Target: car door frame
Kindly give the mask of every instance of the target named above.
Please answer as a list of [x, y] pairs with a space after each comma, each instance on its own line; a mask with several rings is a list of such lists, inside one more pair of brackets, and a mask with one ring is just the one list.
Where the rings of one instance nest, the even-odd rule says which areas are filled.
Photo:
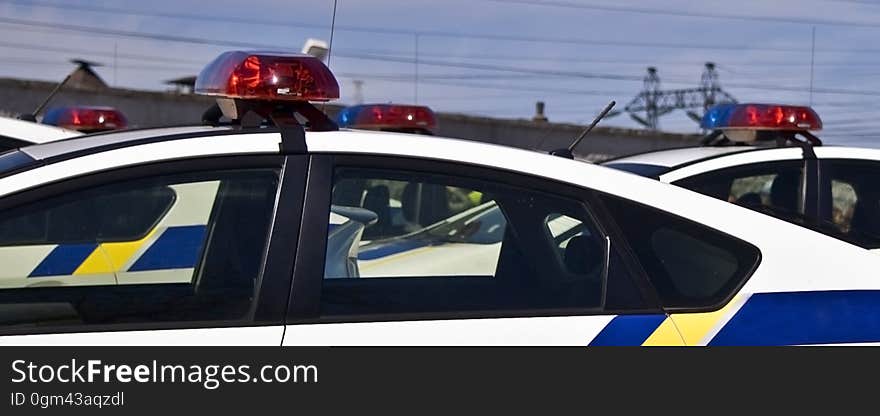
[[[282, 339], [293, 261], [291, 250], [295, 251], [298, 238], [308, 159], [304, 154], [281, 155], [275, 154], [252, 154], [254, 155], [212, 156], [150, 162], [98, 171], [0, 197], [0, 211], [63, 193], [124, 181], [174, 174], [183, 174], [204, 171], [222, 171], [253, 168], [270, 168], [279, 170], [278, 184], [260, 267], [256, 297], [249, 314], [251, 319], [245, 326], [242, 322], [211, 321], [126, 324], [125, 328], [119, 324], [60, 327], [29, 328], [14, 330], [0, 328], [0, 344], [27, 342], [34, 343], [51, 340], [80, 344], [100, 343], [103, 339], [115, 344], [126, 338], [124, 343], [153, 344], [150, 334], [155, 334], [162, 344], [189, 344], [200, 345], [204, 343], [257, 344], [279, 345]], [[254, 339], [237, 339], [234, 334], [237, 328], [258, 336]]]
[[[310, 158], [306, 189], [306, 200], [304, 208], [288, 309], [286, 339], [298, 331], [298, 327], [325, 327], [329, 324], [364, 324], [387, 329], [395, 325], [401, 328], [419, 328], [415, 321], [433, 321], [430, 325], [441, 327], [455, 326], [454, 321], [469, 321], [469, 325], [486, 325], [473, 323], [484, 318], [516, 321], [523, 325], [528, 325], [520, 319], [545, 318], [551, 321], [566, 318], [587, 318], [604, 317], [606, 322], [615, 316], [623, 314], [665, 314], [649, 282], [627, 243], [600, 201], [591, 190], [573, 185], [560, 184], [568, 189], [578, 189], [583, 197], [578, 198], [596, 225], [597, 232], [613, 241], [611, 248], [618, 255], [640, 296], [655, 307], [622, 311], [599, 311], [595, 308], [572, 310], [538, 310], [496, 313], [488, 312], [445, 313], [331, 317], [320, 317], [320, 304], [330, 208], [334, 169], [338, 166], [351, 166], [408, 170], [498, 181], [502, 183], [518, 183], [511, 179], [533, 176], [489, 167], [458, 165], [453, 161], [438, 161], [415, 157], [393, 158], [386, 155], [356, 154], [313, 154]], [[317, 341], [306, 339], [298, 339], [284, 344], [310, 344]], [[553, 179], [534, 177], [535, 181], [553, 184]], [[344, 341], [370, 343], [365, 338]], [[359, 329], [349, 325], [356, 334]]]

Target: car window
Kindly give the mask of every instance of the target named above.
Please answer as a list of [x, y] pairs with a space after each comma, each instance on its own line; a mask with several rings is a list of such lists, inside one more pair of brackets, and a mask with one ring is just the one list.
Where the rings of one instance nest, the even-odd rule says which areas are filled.
[[[449, 313], [492, 311], [529, 311], [565, 308], [601, 309], [604, 296], [606, 245], [584, 203], [576, 198], [564, 197], [537, 189], [447, 175], [393, 170], [343, 167], [335, 171], [324, 280], [321, 302], [321, 314], [326, 316]], [[395, 222], [382, 223], [381, 217], [394, 208], [383, 190], [381, 204], [357, 204], [362, 199], [362, 186], [350, 186], [355, 182], [375, 184], [381, 183], [391, 191], [387, 196], [401, 195], [400, 210], [405, 222], [406, 233], [395, 232], [389, 237], [365, 240], [371, 227], [381, 227]], [[419, 211], [435, 214], [430, 221], [417, 222]], [[610, 279], [631, 279], [622, 269]], [[421, 198], [406, 195], [417, 190], [424, 192]], [[355, 203], [355, 208], [339, 205], [346, 202]], [[631, 283], [620, 286], [635, 291]]]
[[846, 240], [866, 248], [880, 248], [880, 163], [869, 161], [841, 160], [825, 160], [822, 166], [822, 172], [828, 175], [831, 186], [832, 205], [831, 218], [823, 218], [834, 225]]
[[244, 319], [253, 302], [279, 174], [270, 168], [163, 176], [119, 182], [70, 192], [0, 211], [0, 294], [0, 330], [71, 326], [87, 331], [89, 326], [158, 322], [232, 320]]
[[787, 220], [798, 223], [802, 222], [804, 209], [802, 205], [803, 161], [782, 161], [747, 165], [713, 171], [677, 181], [673, 184], [704, 194]]
[[98, 189], [71, 195], [65, 195], [7, 212], [0, 220], [0, 247], [31, 245], [119, 242], [120, 241], [134, 241], [143, 238], [166, 213], [173, 204], [177, 194], [172, 186], [157, 185], [138, 189], [122, 190], [110, 193], [103, 189]]
[[656, 290], [664, 307], [684, 309], [711, 309], [722, 306], [751, 274], [760, 260], [760, 253], [757, 248], [745, 242], [715, 230], [672, 214], [617, 197], [603, 194], [602, 199], [613, 214], [653, 286]]

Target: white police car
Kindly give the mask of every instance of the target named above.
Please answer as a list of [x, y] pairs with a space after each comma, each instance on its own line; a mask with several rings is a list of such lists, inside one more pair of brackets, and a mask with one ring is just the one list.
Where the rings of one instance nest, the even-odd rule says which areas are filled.
[[0, 117], [0, 151], [4, 151], [24, 146], [78, 136], [83, 134], [74, 130], [6, 117]]
[[603, 165], [654, 178], [760, 211], [870, 249], [880, 249], [880, 150], [874, 149], [838, 146], [826, 146], [809, 130], [819, 130], [822, 126], [819, 116], [809, 107], [763, 104], [726, 104], [710, 108], [703, 120], [703, 127], [713, 132], [704, 139], [705, 146], [649, 152], [606, 161]]
[[[880, 342], [880, 281], [875, 276], [880, 256], [835, 238], [681, 188], [612, 169], [539, 153], [469, 141], [398, 133], [342, 130], [308, 101], [338, 98], [338, 84], [321, 61], [302, 55], [232, 52], [220, 56], [199, 75], [196, 90], [219, 97], [217, 109], [205, 113], [210, 125], [111, 132], [26, 147], [0, 156], [0, 344], [250, 344], [273, 345], [416, 344], [566, 344], [575, 345], [832, 344]], [[427, 235], [441, 240], [429, 261], [411, 261], [420, 251], [387, 253], [388, 243], [424, 244]], [[483, 245], [476, 261], [454, 245]], [[404, 222], [394, 223], [391, 200], [399, 201]], [[234, 121], [220, 124], [220, 111]], [[293, 113], [308, 121], [305, 129]]]

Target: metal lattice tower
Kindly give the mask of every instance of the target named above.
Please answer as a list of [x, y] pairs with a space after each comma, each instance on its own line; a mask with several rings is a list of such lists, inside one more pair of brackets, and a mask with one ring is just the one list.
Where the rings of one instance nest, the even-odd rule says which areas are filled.
[[657, 103], [661, 93], [661, 86], [659, 76], [655, 67], [647, 67], [647, 74], [643, 81], [643, 93], [645, 94], [646, 114], [649, 128], [656, 129], [659, 127], [659, 115]]
[[705, 68], [701, 76], [701, 87], [704, 91], [704, 104], [703, 108], [704, 112], [716, 103], [716, 94], [721, 92], [719, 76], [714, 63], [710, 62], [705, 62]]
[[[650, 129], [655, 130], [659, 128], [659, 118], [677, 109], [684, 109], [689, 117], [698, 122], [700, 121], [704, 112], [710, 107], [716, 104], [727, 103], [736, 103], [736, 99], [721, 88], [719, 77], [715, 64], [711, 62], [707, 62], [701, 77], [699, 88], [667, 90], [662, 90], [657, 69], [649, 66], [643, 82], [643, 90], [632, 100], [628, 103], [624, 109], [632, 119]], [[701, 109], [700, 114], [692, 110]]]
[[364, 100], [363, 93], [363, 86], [364, 80], [353, 80], [354, 87], [355, 91], [354, 94], [354, 98], [355, 104], [363, 104]]

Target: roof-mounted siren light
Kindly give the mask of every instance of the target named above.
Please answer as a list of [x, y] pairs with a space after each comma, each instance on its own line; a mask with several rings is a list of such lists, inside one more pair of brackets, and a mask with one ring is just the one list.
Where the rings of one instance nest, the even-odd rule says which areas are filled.
[[811, 107], [774, 104], [748, 104], [721, 104], [711, 107], [702, 118], [701, 127], [712, 132], [707, 138], [715, 139], [722, 135], [731, 141], [750, 143], [760, 141], [775, 140], [779, 141], [792, 140], [797, 141], [794, 136], [799, 134], [805, 137], [812, 145], [820, 145], [821, 141], [809, 131], [822, 130], [822, 122], [819, 116]]
[[338, 113], [337, 122], [341, 127], [420, 134], [433, 135], [437, 127], [437, 121], [434, 112], [428, 107], [424, 106], [393, 104], [364, 104], [344, 108]]
[[122, 112], [112, 107], [98, 106], [71, 106], [69, 107], [58, 107], [49, 109], [43, 118], [41, 123], [79, 131], [86, 133], [90, 133], [121, 129], [128, 127], [128, 121]]
[[307, 120], [310, 130], [337, 130], [337, 125], [309, 101], [325, 102], [339, 98], [339, 84], [327, 66], [316, 57], [298, 53], [251, 51], [231, 51], [223, 53], [206, 66], [196, 78], [194, 90], [197, 94], [216, 96], [218, 105], [223, 115], [240, 124], [247, 113], [253, 112], [263, 120], [270, 120], [277, 125], [300, 125], [294, 114], [299, 114]]

